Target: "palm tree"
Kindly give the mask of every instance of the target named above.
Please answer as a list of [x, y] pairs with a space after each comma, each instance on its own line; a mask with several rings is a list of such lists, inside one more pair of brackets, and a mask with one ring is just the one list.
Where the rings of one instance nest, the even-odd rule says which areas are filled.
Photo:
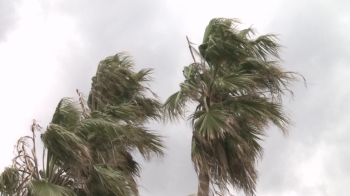
[[153, 156], [162, 157], [164, 147], [160, 136], [145, 128], [143, 124], [151, 120], [159, 120], [162, 104], [156, 99], [147, 97], [146, 92], [150, 90], [141, 83], [151, 81], [151, 69], [144, 69], [138, 72], [133, 72], [133, 63], [127, 55], [120, 53], [100, 62], [96, 75], [93, 79], [90, 95], [87, 104], [84, 99], [81, 92], [77, 91], [79, 98], [79, 103], [67, 98], [62, 99], [58, 105], [51, 121], [45, 132], [41, 136], [44, 146], [42, 169], [39, 168], [35, 142], [35, 132], [42, 128], [34, 121], [31, 127], [32, 136], [21, 137], [16, 146], [17, 155], [13, 160], [13, 166], [5, 169], [0, 178], [0, 195], [7, 195], [47, 195], [68, 196], [103, 195], [110, 196], [114, 195], [131, 196], [139, 195], [136, 180], [139, 176], [140, 166], [133, 158], [131, 153], [136, 150], [149, 161]]
[[[36, 151], [35, 135], [35, 131], [40, 131], [41, 128], [34, 119], [31, 128], [32, 135], [21, 137], [18, 141], [15, 149], [17, 153], [13, 161], [13, 166], [5, 168], [4, 172], [0, 175], [0, 195], [37, 195], [65, 195], [69, 196], [76, 195], [72, 189], [67, 185], [69, 178], [66, 178], [66, 175], [62, 175], [66, 166], [59, 166], [59, 164], [52, 154], [48, 154], [45, 165], [43, 162], [43, 170], [40, 170]], [[44, 149], [43, 155], [47, 154]]]
[[[278, 53], [280, 46], [276, 41], [276, 36], [272, 34], [264, 35], [255, 38], [251, 38], [256, 32], [251, 28], [241, 30], [237, 29], [238, 20], [234, 19], [216, 18], [211, 20], [205, 31], [203, 41], [198, 51], [193, 47], [192, 43], [188, 41], [190, 49], [194, 62], [184, 68], [183, 72], [185, 79], [180, 85], [180, 90], [169, 97], [164, 104], [166, 119], [175, 120], [184, 116], [190, 103], [195, 103], [195, 108], [189, 119], [192, 123], [192, 142], [191, 157], [198, 176], [198, 196], [207, 196], [211, 194], [223, 195], [229, 191], [227, 187], [243, 190], [246, 195], [254, 195], [258, 174], [256, 168], [256, 161], [262, 156], [263, 150], [259, 142], [270, 124], [274, 124], [284, 133], [288, 133], [288, 126], [291, 122], [284, 112], [281, 97], [285, 91], [289, 91], [288, 86], [296, 73], [284, 71], [278, 64], [279, 57]], [[194, 56], [200, 56], [199, 61]]]

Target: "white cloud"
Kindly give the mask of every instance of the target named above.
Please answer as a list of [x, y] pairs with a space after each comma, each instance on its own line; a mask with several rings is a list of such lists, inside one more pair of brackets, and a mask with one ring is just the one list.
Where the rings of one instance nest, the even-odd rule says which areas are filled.
[[8, 37], [5, 42], [0, 43], [0, 62], [2, 70], [2, 75], [0, 83], [2, 91], [1, 101], [3, 105], [1, 112], [1, 116], [4, 121], [2, 136], [0, 138], [1, 147], [8, 150], [3, 151], [4, 156], [0, 164], [2, 168], [10, 163], [12, 156], [12, 147], [19, 137], [29, 133], [29, 127], [32, 119], [35, 118], [41, 123], [46, 124], [51, 117], [54, 108], [58, 98], [52, 102], [51, 94], [60, 89], [62, 77], [59, 73], [61, 72], [57, 57], [63, 54], [68, 43], [73, 39], [77, 43], [77, 32], [74, 28], [74, 23], [71, 19], [58, 14], [52, 14], [46, 15], [43, 10], [38, 1], [33, 0], [31, 1], [24, 1], [18, 9], [19, 19], [17, 27]]

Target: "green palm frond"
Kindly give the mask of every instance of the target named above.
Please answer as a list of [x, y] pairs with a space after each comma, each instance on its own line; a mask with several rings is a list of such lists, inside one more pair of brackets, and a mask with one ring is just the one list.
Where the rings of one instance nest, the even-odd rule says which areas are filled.
[[[226, 173], [225, 171], [217, 172], [223, 175], [217, 179], [218, 182], [222, 181], [227, 182], [226, 186], [229, 185], [233, 185], [237, 189], [243, 190], [247, 195], [255, 195], [255, 185], [257, 181], [258, 173], [256, 169], [256, 158], [254, 152], [252, 152], [252, 148], [249, 144], [243, 143], [239, 141], [233, 137], [228, 137], [223, 144], [226, 152], [227, 158]], [[218, 168], [219, 170], [222, 168]]]
[[244, 94], [244, 92], [248, 92], [251, 91], [252, 87], [255, 85], [254, 76], [251, 74], [242, 73], [238, 72], [239, 73], [229, 74], [231, 75], [226, 75], [217, 79], [213, 84], [214, 88], [219, 92], [231, 92], [232, 94], [241, 93], [239, 94]]
[[254, 28], [253, 29], [251, 25], [249, 28], [245, 29], [243, 29], [237, 32], [237, 36], [244, 40], [250, 40], [250, 38], [256, 34], [256, 32]]
[[119, 53], [100, 62], [99, 67], [96, 74], [93, 78], [92, 86], [88, 101], [88, 105], [92, 111], [100, 111], [113, 116], [128, 123], [144, 123], [150, 120], [159, 120], [161, 116], [161, 110], [162, 104], [157, 99], [149, 98], [145, 95], [147, 91], [157, 98], [157, 95], [147, 87], [142, 84], [146, 82], [152, 81], [152, 77], [149, 75], [152, 73], [152, 69], [143, 69], [138, 72], [133, 71], [133, 67], [134, 65], [129, 56]]
[[291, 122], [289, 118], [282, 112], [283, 110], [282, 105], [279, 103], [270, 102], [265, 99], [251, 99], [243, 97], [239, 99], [233, 99], [227, 102], [229, 105], [231, 111], [240, 117], [244, 119], [252, 119], [250, 123], [261, 124], [265, 124], [269, 121], [275, 124], [279, 129], [287, 134], [288, 126]]
[[68, 128], [74, 128], [75, 126], [79, 121], [82, 117], [81, 111], [78, 106], [78, 103], [69, 98], [64, 98], [62, 99], [61, 99], [58, 105], [51, 121], [51, 123], [59, 125]]
[[97, 139], [97, 137], [101, 139], [104, 139], [101, 137], [107, 137], [105, 141], [108, 141], [114, 138], [115, 139], [123, 139], [120, 137], [125, 137], [125, 135], [119, 134], [124, 132], [123, 127], [124, 126], [120, 124], [109, 119], [93, 118], [89, 118], [82, 120], [80, 124], [76, 128], [75, 132], [80, 138], [84, 138], [87, 142], [90, 142]]
[[151, 131], [141, 127], [130, 127], [130, 132], [134, 132], [134, 136], [130, 143], [131, 143], [137, 148], [140, 153], [146, 160], [150, 160], [154, 155], [158, 158], [160, 158], [164, 156], [164, 152], [163, 150], [165, 147], [162, 141], [163, 137], [157, 134], [153, 131]]
[[[241, 145], [239, 146], [243, 146], [249, 148], [249, 153], [250, 153], [249, 157], [254, 161], [258, 159], [258, 158], [262, 158], [263, 153], [263, 149], [261, 145], [260, 144], [261, 141], [263, 141], [262, 137], [266, 135], [265, 134], [263, 130], [259, 129], [261, 127], [257, 127], [252, 124], [248, 124], [248, 123], [244, 121], [246, 120], [242, 118], [237, 120], [238, 127], [237, 128], [237, 134], [239, 137]], [[238, 144], [237, 142], [236, 145]]]
[[279, 53], [278, 53], [281, 46], [276, 42], [277, 40], [277, 36], [273, 34], [268, 34], [266, 35], [260, 36], [254, 40], [249, 40], [249, 43], [252, 45], [253, 49], [253, 53], [255, 58], [261, 59], [265, 61], [270, 60], [268, 59], [274, 58], [279, 60], [280, 58]]
[[[134, 159], [131, 153], [131, 152], [119, 150], [119, 157], [117, 161], [118, 164], [116, 164], [118, 169], [118, 170], [123, 171], [124, 175], [130, 179], [128, 180], [130, 180], [136, 183], [136, 177], [140, 177], [140, 173], [141, 167]], [[114, 162], [112, 161], [108, 161], [108, 163], [111, 167], [112, 166], [111, 162]]]
[[130, 143], [131, 139], [133, 139], [133, 133], [125, 129], [126, 125], [122, 125], [113, 121], [109, 119], [93, 118], [84, 119], [79, 125], [74, 133], [88, 143], [90, 151], [91, 151], [93, 160], [97, 163], [102, 162], [108, 162], [116, 164], [124, 160], [119, 160], [123, 156], [120, 154], [133, 149], [133, 147]]
[[45, 181], [31, 180], [28, 184], [28, 195], [33, 196], [77, 196], [77, 195], [73, 190], [66, 187], [56, 185]]
[[142, 69], [136, 73], [135, 74], [134, 78], [135, 78], [136, 81], [141, 82], [148, 82], [153, 80], [153, 79], [150, 75], [153, 71], [154, 70], [149, 68], [147, 69]]
[[256, 149], [245, 140], [242, 135], [236, 136], [226, 134], [226, 137], [221, 139], [208, 141], [200, 135], [194, 133], [192, 143], [191, 155], [194, 166], [197, 173], [204, 171], [208, 172], [211, 177], [211, 183], [219, 188], [223, 192], [228, 191], [226, 187], [232, 186], [235, 188], [243, 190], [248, 194], [252, 195], [255, 189], [255, 185], [257, 178], [257, 172], [255, 168], [256, 160], [256, 156], [260, 156], [260, 145]]
[[210, 165], [214, 163], [210, 163], [210, 156], [212, 156], [212, 151], [210, 142], [204, 138], [201, 134], [197, 132], [193, 132], [193, 134], [191, 144], [191, 157], [192, 161], [194, 164], [195, 171], [198, 173], [200, 170], [204, 170], [209, 171]]
[[218, 18], [215, 18], [210, 21], [205, 30], [205, 32], [203, 38], [203, 43], [207, 43], [209, 40], [211, 36], [223, 36], [228, 32], [232, 32], [234, 33], [236, 28], [236, 24], [238, 24], [241, 22], [237, 19]]
[[107, 150], [111, 149], [114, 146], [120, 146], [122, 145], [126, 148], [132, 149], [136, 147], [144, 157], [151, 157], [153, 154], [158, 156], [162, 156], [164, 147], [160, 136], [153, 133], [141, 127], [130, 125], [122, 125], [107, 119], [95, 118], [90, 118], [82, 121], [80, 125], [76, 128], [76, 134], [78, 135], [90, 144], [91, 147], [92, 143], [96, 148]]
[[137, 105], [132, 104], [128, 103], [122, 103], [124, 104], [113, 105], [107, 104], [104, 109], [104, 113], [109, 114], [116, 118], [116, 119], [120, 119], [128, 123], [134, 121], [140, 121], [139, 117], [144, 117], [141, 115], [145, 112], [139, 109], [141, 108]]
[[252, 40], [250, 35], [254, 35], [255, 31], [251, 28], [240, 30], [237, 29], [237, 25], [240, 22], [235, 19], [230, 19], [221, 18], [217, 19], [213, 19], [208, 25], [204, 35], [203, 43], [199, 46], [199, 50], [202, 56], [208, 61], [210, 65], [217, 66], [224, 61], [239, 62], [239, 59], [245, 58], [250, 56], [265, 61], [272, 58], [279, 59], [278, 52], [281, 46], [277, 42], [277, 36], [272, 34], [264, 35]]
[[[202, 80], [197, 77], [196, 79], [187, 80], [183, 83], [180, 84], [181, 91], [186, 93], [186, 94], [192, 98], [198, 98], [200, 93], [202, 92], [204, 88], [203, 89], [204, 85], [206, 90], [207, 89], [207, 85], [202, 82]], [[202, 91], [198, 90], [201, 89], [202, 89]]]
[[64, 127], [54, 124], [50, 124], [47, 129], [46, 132], [41, 135], [41, 138], [46, 148], [52, 153], [60, 157], [61, 160], [68, 161], [75, 161], [79, 163], [83, 163], [90, 158], [90, 154], [87, 142], [82, 139], [76, 135], [73, 131], [64, 128]]
[[212, 139], [216, 139], [224, 137], [224, 135], [227, 131], [225, 130], [228, 130], [232, 128], [230, 124], [231, 122], [232, 124], [233, 119], [230, 114], [215, 106], [211, 106], [208, 110], [201, 110], [194, 113], [190, 118], [194, 122], [193, 129], [199, 132], [205, 138], [210, 140]]
[[139, 195], [137, 187], [135, 183], [130, 181], [124, 176], [123, 172], [118, 171], [109, 167], [106, 165], [94, 165], [93, 167], [95, 172], [96, 172], [100, 182], [102, 186], [106, 189], [104, 194], [106, 195], [110, 194], [117, 195], [126, 195], [131, 196], [135, 195], [135, 196]]
[[124, 54], [120, 53], [114, 56], [108, 57], [99, 64], [96, 75], [92, 79], [92, 86], [88, 101], [89, 109], [96, 110], [102, 110], [107, 103], [112, 102], [117, 102], [122, 103], [126, 99], [130, 99], [133, 95], [133, 94], [140, 86], [134, 76], [135, 74], [133, 70], [132, 71], [133, 64], [129, 57]]
[[19, 170], [13, 167], [6, 167], [0, 176], [0, 195], [7, 196], [7, 195], [10, 196], [14, 195], [17, 191], [18, 187], [20, 183], [20, 175]]
[[[131, 98], [134, 92], [138, 90], [140, 86], [137, 79], [141, 80], [147, 76], [144, 75], [150, 72], [146, 71], [139, 72], [145, 74], [139, 74], [138, 77], [135, 77], [136, 74], [133, 70], [133, 64], [129, 56], [122, 54], [117, 54], [114, 56], [108, 57], [104, 60], [100, 62], [96, 75], [93, 77], [92, 82], [93, 80], [91, 92], [93, 96], [89, 98], [88, 102], [90, 104], [98, 99], [105, 103], [112, 101], [122, 101], [119, 99], [124, 99]], [[103, 109], [103, 104], [99, 106]]]
[[177, 117], [184, 117], [187, 108], [186, 103], [189, 99], [189, 97], [181, 90], [173, 94], [165, 101], [164, 106], [164, 115], [166, 119], [175, 120], [179, 118]]
[[136, 106], [137, 106], [137, 110], [142, 112], [134, 121], [134, 123], [138, 124], [139, 123], [146, 123], [150, 121], [150, 120], [154, 120], [157, 121], [161, 119], [161, 111], [162, 105], [158, 100], [151, 98], [146, 97], [143, 95], [139, 95], [141, 96], [135, 96], [133, 100], [134, 101], [129, 102], [129, 104]]

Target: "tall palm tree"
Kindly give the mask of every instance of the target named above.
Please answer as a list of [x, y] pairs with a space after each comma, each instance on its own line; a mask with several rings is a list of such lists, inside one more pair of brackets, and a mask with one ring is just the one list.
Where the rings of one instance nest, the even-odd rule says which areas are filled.
[[42, 128], [34, 121], [31, 130], [33, 135], [20, 138], [17, 145], [17, 153], [12, 167], [6, 168], [0, 177], [0, 194], [5, 195], [11, 195], [15, 193], [19, 195], [38, 195], [42, 196], [51, 195], [63, 196], [79, 195], [134, 196], [139, 195], [136, 180], [139, 176], [140, 166], [133, 158], [131, 153], [136, 150], [148, 160], [155, 156], [159, 157], [163, 156], [163, 144], [160, 136], [145, 128], [143, 124], [149, 120], [156, 120], [160, 119], [161, 103], [156, 99], [147, 97], [145, 92], [150, 91], [143, 83], [151, 80], [151, 69], [144, 69], [138, 72], [133, 71], [133, 63], [127, 55], [120, 53], [100, 62], [96, 75], [93, 79], [90, 95], [87, 104], [78, 89], [79, 103], [67, 98], [62, 99], [58, 105], [51, 121], [45, 132], [41, 136], [44, 146], [42, 169], [40, 171], [35, 146], [35, 132]]
[[211, 20], [204, 33], [203, 43], [199, 47], [199, 51], [194, 48], [192, 43], [188, 41], [190, 49], [194, 62], [184, 68], [183, 72], [185, 79], [180, 85], [180, 90], [169, 97], [164, 104], [166, 119], [175, 120], [184, 116], [190, 103], [195, 103], [195, 108], [189, 119], [192, 123], [192, 142], [191, 157], [198, 176], [198, 196], [207, 196], [211, 194], [223, 195], [229, 191], [227, 187], [243, 190], [246, 195], [254, 195], [258, 174], [256, 168], [256, 162], [262, 155], [263, 149], [259, 142], [270, 124], [274, 124], [284, 133], [288, 133], [288, 126], [291, 122], [284, 112], [281, 97], [285, 91], [289, 91], [288, 86], [296, 73], [284, 71], [278, 63], [279, 57], [278, 53], [280, 46], [276, 41], [276, 36], [271, 34], [263, 35], [256, 38], [251, 38], [256, 32], [251, 28], [241, 30], [237, 29], [238, 20], [234, 19], [216, 18]]

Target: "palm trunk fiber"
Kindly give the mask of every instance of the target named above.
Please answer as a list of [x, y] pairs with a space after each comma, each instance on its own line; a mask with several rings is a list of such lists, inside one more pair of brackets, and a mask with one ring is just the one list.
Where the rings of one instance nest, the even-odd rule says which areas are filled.
[[200, 171], [198, 178], [198, 192], [197, 196], [209, 196], [209, 176], [206, 171]]

